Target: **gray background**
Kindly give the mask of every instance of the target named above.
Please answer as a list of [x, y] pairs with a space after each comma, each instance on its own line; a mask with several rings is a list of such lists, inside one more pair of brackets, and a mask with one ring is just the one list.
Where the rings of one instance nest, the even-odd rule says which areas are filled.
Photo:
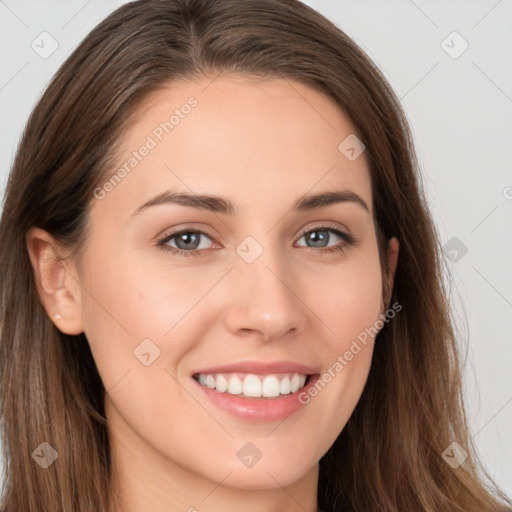
[[[308, 4], [332, 20], [361, 46], [383, 71], [401, 100], [411, 125], [430, 203], [454, 278], [451, 299], [467, 353], [465, 368], [466, 390], [472, 434], [487, 469], [508, 494], [512, 496], [512, 335], [512, 0], [478, 0], [469, 1], [411, 0], [361, 1], [307, 0]], [[30, 112], [54, 72], [86, 34], [112, 10], [125, 2], [110, 0], [83, 0], [49, 1], [0, 0], [0, 173], [2, 194], [20, 134]], [[59, 44], [51, 55], [43, 54], [52, 50], [52, 44]]]

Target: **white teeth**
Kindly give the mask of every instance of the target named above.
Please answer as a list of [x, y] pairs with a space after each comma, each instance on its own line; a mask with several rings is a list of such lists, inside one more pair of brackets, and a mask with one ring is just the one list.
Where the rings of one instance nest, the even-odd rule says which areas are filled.
[[261, 397], [262, 391], [262, 384], [260, 380], [256, 375], [248, 374], [245, 378], [243, 382], [243, 395], [250, 397]]
[[245, 374], [245, 378], [242, 374], [199, 374], [199, 381], [201, 385], [206, 386], [219, 392], [226, 392], [230, 394], [237, 395], [242, 394], [247, 397], [262, 397], [271, 398], [295, 392], [304, 387], [307, 376], [295, 373], [291, 374], [269, 375], [265, 377], [253, 374]]
[[281, 380], [280, 389], [280, 393], [283, 394], [289, 394], [291, 389], [291, 383], [289, 377], [286, 376], [286, 377]]
[[266, 376], [262, 384], [262, 393], [263, 397], [274, 397], [279, 396], [280, 392], [280, 384], [279, 379], [275, 376]]
[[238, 377], [234, 376], [229, 379], [229, 382], [227, 392], [231, 394], [237, 395], [242, 393], [243, 391], [243, 387], [242, 382]]
[[300, 377], [298, 374], [294, 374], [291, 380], [291, 392], [293, 393], [297, 391], [299, 389], [300, 385]]
[[228, 382], [226, 378], [223, 375], [219, 374], [216, 379], [216, 387], [217, 391], [222, 392], [223, 392], [227, 391], [228, 387]]
[[206, 384], [209, 388], [214, 389], [216, 386], [216, 379], [211, 375], [207, 375], [206, 378]]

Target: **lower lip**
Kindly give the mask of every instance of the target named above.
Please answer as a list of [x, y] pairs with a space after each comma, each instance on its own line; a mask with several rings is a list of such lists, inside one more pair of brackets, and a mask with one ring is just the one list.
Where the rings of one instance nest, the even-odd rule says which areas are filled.
[[305, 404], [299, 401], [299, 396], [302, 393], [307, 393], [308, 388], [313, 385], [319, 377], [318, 375], [313, 375], [305, 386], [296, 392], [280, 396], [276, 398], [266, 398], [244, 397], [244, 395], [233, 395], [226, 392], [219, 392], [201, 384], [195, 379], [194, 381], [214, 404], [234, 416], [245, 421], [260, 422], [267, 422], [283, 420], [295, 412], [302, 408]]

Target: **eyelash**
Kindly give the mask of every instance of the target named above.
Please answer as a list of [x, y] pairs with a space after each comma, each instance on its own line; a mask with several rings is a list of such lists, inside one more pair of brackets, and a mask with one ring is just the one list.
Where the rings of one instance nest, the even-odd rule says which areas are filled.
[[[211, 239], [214, 239], [211, 235], [198, 229], [184, 229], [167, 235], [158, 241], [157, 246], [164, 250], [173, 254], [185, 257], [196, 256], [204, 250], [198, 250], [187, 251], [169, 246], [167, 243], [174, 238], [182, 234], [189, 233], [194, 233], [203, 235]], [[327, 231], [332, 232], [336, 235], [345, 240], [344, 244], [331, 247], [318, 249], [318, 252], [325, 253], [344, 252], [347, 245], [350, 246], [357, 242], [357, 239], [351, 235], [343, 232], [331, 225], [322, 225], [302, 232], [299, 239], [312, 232], [321, 231]], [[305, 248], [314, 250], [316, 248], [310, 247], [305, 247]]]

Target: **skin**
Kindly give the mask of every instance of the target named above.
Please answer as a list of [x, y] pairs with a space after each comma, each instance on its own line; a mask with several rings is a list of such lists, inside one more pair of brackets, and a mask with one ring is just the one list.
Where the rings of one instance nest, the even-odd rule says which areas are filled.
[[[364, 154], [350, 162], [337, 147], [355, 129], [331, 99], [299, 83], [280, 79], [255, 81], [231, 74], [196, 81], [177, 83], [147, 99], [125, 135], [119, 154], [120, 167], [172, 111], [194, 96], [199, 103], [105, 198], [91, 200], [90, 234], [84, 253], [77, 259], [57, 260], [65, 252], [47, 232], [33, 227], [25, 237], [42, 302], [57, 327], [66, 334], [85, 333], [107, 393], [104, 401], [111, 432], [115, 471], [125, 512], [211, 511], [284, 512], [317, 510], [318, 462], [340, 433], [356, 406], [368, 376], [373, 347], [373, 338], [306, 406], [281, 422], [257, 423], [236, 419], [207, 400], [190, 375], [197, 369], [245, 360], [290, 360], [327, 370], [365, 328], [372, 327], [385, 310], [381, 295], [382, 278], [392, 282], [398, 255], [398, 240], [389, 241], [390, 274], [382, 277], [373, 218], [370, 172]], [[210, 194], [229, 198], [241, 210], [234, 216], [169, 203], [148, 208], [132, 216], [140, 205], [172, 187], [182, 192]], [[369, 205], [370, 213], [354, 202], [339, 203], [300, 213], [291, 211], [293, 204], [302, 195], [349, 188]], [[197, 256], [182, 257], [155, 245], [169, 233], [185, 228], [205, 230]], [[161, 355], [146, 367], [134, 356], [134, 349], [147, 337], [159, 348]], [[250, 265], [235, 250], [248, 235], [255, 239], [264, 252]], [[301, 233], [315, 228], [330, 237], [323, 246], [344, 245], [345, 250], [326, 253]], [[243, 466], [236, 452], [251, 441], [263, 456], [251, 469]], [[358, 238], [352, 246], [333, 233], [321, 229], [326, 222]], [[178, 247], [177, 237], [166, 244]]]

